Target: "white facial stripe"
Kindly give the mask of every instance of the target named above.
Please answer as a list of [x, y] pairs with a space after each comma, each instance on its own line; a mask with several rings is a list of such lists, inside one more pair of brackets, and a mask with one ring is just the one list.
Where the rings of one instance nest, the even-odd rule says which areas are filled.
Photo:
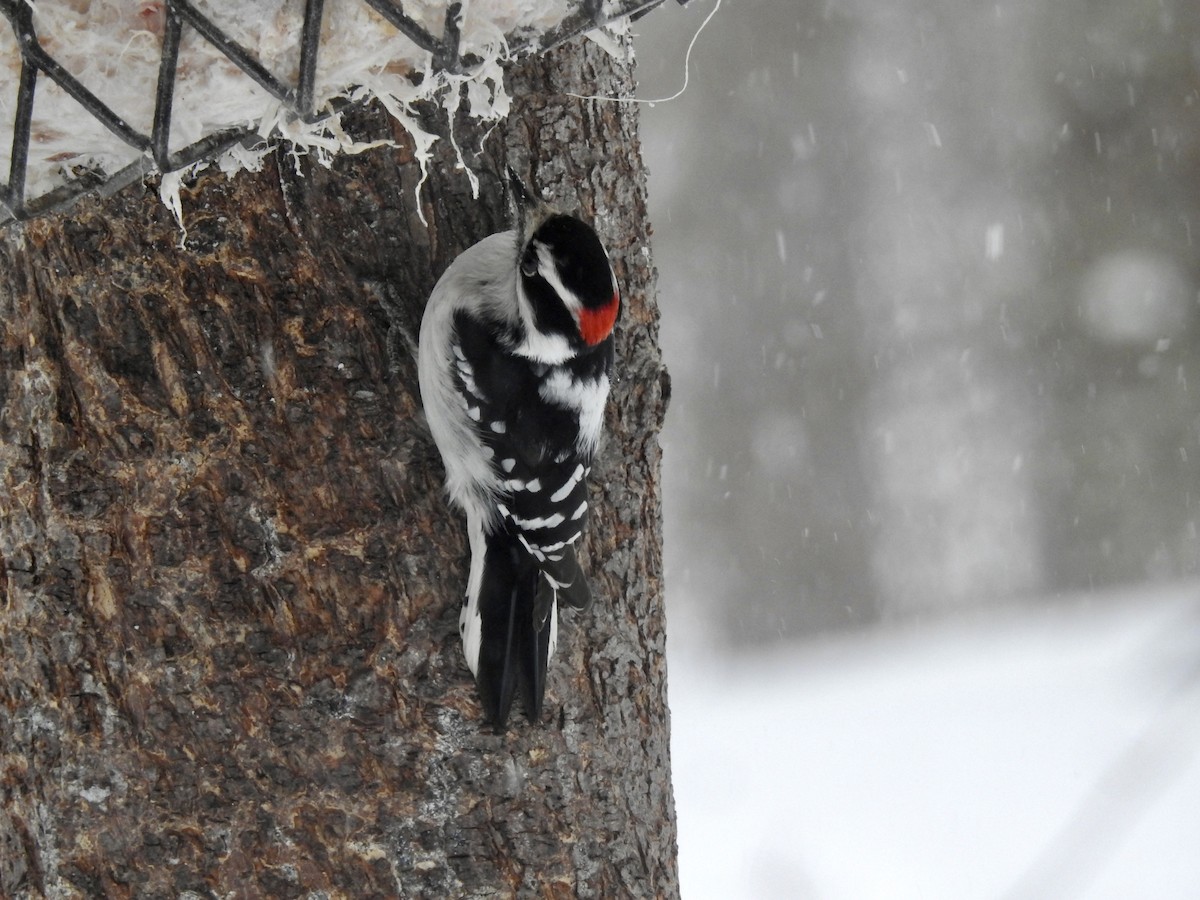
[[511, 349], [515, 354], [547, 365], [558, 365], [575, 356], [575, 352], [564, 335], [543, 333], [535, 327], [532, 307], [521, 283], [518, 279], [517, 290], [518, 306], [525, 334], [523, 341]]
[[538, 268], [539, 273], [550, 285], [562, 300], [567, 308], [577, 320], [583, 305], [579, 298], [562, 283], [550, 249], [546, 245], [535, 241], [533, 245], [537, 253], [539, 263]]

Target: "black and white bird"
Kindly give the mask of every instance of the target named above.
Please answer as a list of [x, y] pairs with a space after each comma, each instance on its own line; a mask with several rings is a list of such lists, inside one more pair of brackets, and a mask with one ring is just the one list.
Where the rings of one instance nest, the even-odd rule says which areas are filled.
[[556, 647], [558, 606], [586, 609], [592, 596], [575, 554], [588, 517], [587, 479], [601, 433], [614, 356], [612, 333], [622, 302], [606, 251], [592, 227], [533, 198], [510, 170], [518, 220], [516, 229], [487, 237], [457, 257], [437, 282], [424, 312], [419, 339], [419, 379], [427, 420], [445, 465], [448, 498], [466, 514], [472, 556], [460, 627], [467, 663], [474, 675], [487, 719], [502, 731], [519, 685], [529, 720], [540, 718], [548, 661]]

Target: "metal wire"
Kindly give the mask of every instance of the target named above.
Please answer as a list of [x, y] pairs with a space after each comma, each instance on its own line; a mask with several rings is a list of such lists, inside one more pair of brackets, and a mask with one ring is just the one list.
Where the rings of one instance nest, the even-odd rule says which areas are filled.
[[[53, 58], [38, 41], [29, 0], [0, 0], [0, 12], [7, 18], [16, 37], [22, 61], [16, 100], [8, 181], [0, 184], [0, 227], [61, 209], [91, 190], [115, 190], [149, 173], [170, 173], [216, 155], [252, 134], [251, 128], [235, 128], [212, 134], [173, 153], [169, 149], [171, 121], [179, 49], [185, 28], [196, 32], [299, 118], [311, 123], [329, 114], [314, 109], [314, 88], [325, 0], [306, 0], [303, 22], [299, 33], [300, 65], [296, 84], [284, 83], [187, 0], [167, 0], [151, 130], [148, 135], [132, 127]], [[113, 174], [84, 172], [43, 196], [26, 198], [26, 187], [32, 117], [40, 75], [48, 78], [119, 139], [142, 154], [136, 162]], [[362, 0], [417, 46], [431, 55], [432, 70], [466, 74], [481, 61], [462, 55], [460, 45], [463, 4], [457, 0], [448, 5], [441, 37], [433, 36], [403, 12], [401, 0]], [[573, 9], [553, 31], [531, 37], [509, 36], [514, 56], [547, 51], [588, 30], [627, 17], [638, 18], [666, 0], [575, 0]]]

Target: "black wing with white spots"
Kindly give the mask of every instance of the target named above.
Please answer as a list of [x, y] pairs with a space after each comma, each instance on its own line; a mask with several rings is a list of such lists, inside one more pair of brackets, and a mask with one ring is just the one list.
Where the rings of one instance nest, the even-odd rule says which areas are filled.
[[591, 456], [580, 448], [580, 410], [562, 402], [562, 393], [549, 390], [550, 382], [590, 384], [607, 375], [612, 363], [611, 339], [560, 366], [546, 366], [506, 352], [495, 332], [463, 314], [455, 319], [454, 372], [467, 416], [473, 421], [504, 489], [496, 504], [504, 526], [551, 577], [583, 533], [588, 512], [586, 480], [590, 472]]
[[454, 383], [467, 418], [471, 421], [501, 489], [491, 500], [497, 514], [481, 535], [486, 547], [477, 596], [469, 597], [461, 622], [469, 656], [474, 653], [476, 679], [488, 718], [500, 728], [504, 725], [518, 684], [522, 686], [527, 714], [535, 721], [540, 715], [548, 662], [557, 632], [555, 601], [581, 610], [590, 604], [590, 591], [574, 551], [587, 521], [587, 480], [592, 449], [584, 430], [597, 427], [613, 357], [611, 340], [556, 367], [534, 362], [509, 352], [505, 333], [462, 314], [455, 318], [452, 345]]

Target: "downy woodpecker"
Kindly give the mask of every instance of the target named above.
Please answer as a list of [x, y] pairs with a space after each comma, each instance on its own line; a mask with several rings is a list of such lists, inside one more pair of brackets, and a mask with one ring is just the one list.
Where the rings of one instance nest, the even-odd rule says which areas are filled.
[[517, 229], [486, 237], [456, 258], [436, 284], [423, 315], [419, 343], [419, 381], [427, 419], [446, 468], [446, 487], [450, 500], [466, 514], [471, 556], [466, 598], [460, 617], [460, 634], [488, 721], [503, 731], [519, 683], [529, 720], [540, 718], [548, 662], [556, 646], [558, 605], [580, 610], [590, 605], [590, 591], [575, 554], [589, 513], [586, 482], [600, 435], [614, 356], [612, 332], [620, 309], [620, 294], [606, 252], [593, 228], [534, 199], [510, 169]]

